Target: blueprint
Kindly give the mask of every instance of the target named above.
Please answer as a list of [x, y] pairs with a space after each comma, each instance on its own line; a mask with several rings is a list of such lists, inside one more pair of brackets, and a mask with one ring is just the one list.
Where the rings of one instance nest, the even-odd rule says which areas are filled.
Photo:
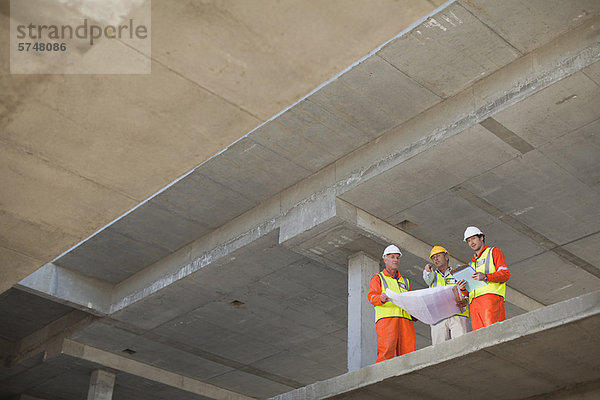
[[463, 310], [456, 305], [456, 299], [454, 290], [455, 286], [442, 286], [400, 293], [393, 292], [389, 288], [385, 290], [386, 295], [392, 299], [393, 303], [405, 310], [422, 322], [431, 325], [463, 311]]

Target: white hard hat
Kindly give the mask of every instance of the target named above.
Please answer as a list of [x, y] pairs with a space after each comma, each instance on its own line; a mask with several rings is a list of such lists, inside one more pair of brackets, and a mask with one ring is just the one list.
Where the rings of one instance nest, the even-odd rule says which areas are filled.
[[393, 245], [388, 245], [385, 249], [383, 253], [383, 257], [384, 257], [389, 254], [399, 254], [401, 258], [402, 257], [402, 253], [397, 246]]
[[467, 227], [464, 233], [464, 241], [467, 241], [468, 238], [477, 235], [484, 235], [484, 233], [478, 228], [474, 226], [470, 226], [468, 227]]

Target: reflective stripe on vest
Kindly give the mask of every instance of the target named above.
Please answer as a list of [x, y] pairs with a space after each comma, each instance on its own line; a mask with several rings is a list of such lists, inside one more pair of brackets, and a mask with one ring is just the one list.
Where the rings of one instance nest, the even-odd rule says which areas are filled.
[[[436, 273], [436, 277], [433, 281], [430, 287], [443, 286], [451, 286], [455, 284], [456, 283], [456, 279], [449, 273], [445, 278], [440, 271], [436, 269], [434, 272]], [[464, 312], [458, 313], [457, 315], [468, 317], [469, 316], [468, 305], [467, 305]]]
[[[475, 262], [471, 262], [471, 266], [478, 272], [482, 272], [486, 274], [496, 272], [496, 268], [493, 259], [492, 250], [494, 249], [489, 247], [483, 251], [479, 258]], [[505, 297], [505, 293], [506, 287], [505, 283], [487, 282], [486, 285], [469, 293], [469, 303], [475, 298], [484, 294], [494, 294]]]
[[[409, 319], [412, 319], [411, 315], [406, 311], [396, 305], [391, 301], [389, 301], [380, 306], [375, 306], [375, 322], [382, 318], [393, 317], [401, 317]], [[407, 278], [400, 276], [398, 281], [391, 277], [386, 277], [383, 273], [379, 273], [383, 293], [388, 288], [397, 293], [406, 292], [410, 290], [410, 284]]]

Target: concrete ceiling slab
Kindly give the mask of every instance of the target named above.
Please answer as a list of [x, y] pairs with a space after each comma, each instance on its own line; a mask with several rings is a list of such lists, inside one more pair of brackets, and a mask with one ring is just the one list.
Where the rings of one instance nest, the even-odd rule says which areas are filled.
[[253, 140], [312, 172], [316, 172], [369, 141], [370, 136], [366, 134], [341, 118], [326, 112], [318, 105], [308, 100], [304, 100], [285, 112], [276, 119], [258, 128], [253, 134]]
[[[532, 151], [524, 155], [468, 181], [464, 185], [469, 191], [482, 198], [556, 243], [563, 244], [595, 232], [600, 221], [600, 213], [591, 212], [600, 201], [600, 193], [591, 189], [556, 165], [553, 161], [536, 151]], [[553, 218], [544, 218], [543, 223], [540, 217], [551, 214]]]
[[80, 272], [100, 280], [114, 284], [119, 283], [143, 269], [152, 263], [170, 254], [169, 250], [154, 243], [145, 243], [126, 236], [111, 228], [107, 228], [102, 235], [96, 235], [60, 259], [56, 264], [68, 269]]
[[[346, 358], [347, 348], [344, 341], [347, 340], [347, 334], [345, 330], [339, 331], [327, 336], [321, 336], [317, 338], [309, 344], [303, 343], [298, 343], [290, 348], [292, 352], [297, 352], [307, 358], [325, 365], [329, 371], [327, 374], [332, 376], [336, 374], [341, 370], [347, 370], [339, 361]], [[324, 353], [328, 354], [328, 357], [323, 357]]]
[[[24, 255], [19, 252], [13, 250], [0, 247], [0, 256], [3, 261], [2, 267], [7, 269], [7, 272], [3, 275], [7, 279], [12, 279], [16, 282], [23, 278], [21, 273], [19, 272], [19, 268], [25, 263], [27, 264], [40, 262], [41, 260]], [[8, 286], [5, 290], [9, 290]]]
[[[144, 302], [137, 302], [111, 315], [111, 318], [128, 323], [141, 329], [152, 329], [164, 324], [172, 323], [180, 315], [184, 315], [196, 308], [209, 302], [216, 301], [220, 294], [215, 291], [208, 291], [195, 283], [194, 279], [186, 279], [174, 283], [166, 288], [147, 297]], [[162, 312], [156, 312], [160, 308]]]
[[597, 84], [600, 84], [600, 63], [596, 62], [587, 67], [582, 70], [583, 73], [591, 79]]
[[[135, 204], [133, 200], [122, 195], [118, 195], [102, 186], [29, 153], [24, 155], [23, 150], [13, 146], [3, 146], [0, 150], [0, 178], [4, 184], [13, 189], [3, 191], [3, 208], [16, 219], [27, 221], [31, 224], [38, 225], [45, 231], [52, 230], [63, 232], [62, 237], [83, 237], [90, 229], [96, 229], [95, 220], [107, 212], [113, 212], [131, 207]], [[44, 196], [38, 196], [27, 190], [24, 181], [35, 182], [36, 190], [44, 190]], [[76, 207], [81, 210], [82, 214], [73, 213], [71, 206]], [[70, 193], [73, 187], [77, 187], [81, 189], [75, 193]], [[50, 206], [54, 208], [54, 212], [50, 214], [46, 212]]]
[[518, 290], [528, 293], [535, 299], [546, 305], [555, 303], [600, 289], [600, 280], [592, 278], [590, 274], [550, 252], [547, 252], [511, 265], [511, 286]]
[[118, 379], [119, 383], [114, 389], [113, 394], [113, 398], [117, 398], [125, 400], [135, 400], [139, 394], [140, 391], [148, 392], [149, 396], [148, 399], [176, 399], [187, 400], [208, 400], [209, 397], [198, 395], [164, 385], [158, 384], [149, 379], [143, 379], [127, 374], [119, 374], [115, 380]]
[[[4, 211], [0, 211], [0, 225], [6, 228], [0, 234], [0, 239], [3, 244], [0, 251], [9, 251], [21, 257], [41, 262], [54, 254], [60, 253], [64, 250], [59, 243], [64, 240], [73, 241], [79, 239], [51, 225], [42, 223], [38, 223], [24, 219], [20, 216]], [[30, 240], [36, 242], [37, 246], [33, 249], [29, 248], [25, 243]], [[8, 254], [1, 259], [8, 260]]]
[[[475, 17], [460, 4], [454, 3], [416, 27], [402, 38], [384, 47], [378, 54], [401, 71], [442, 98], [447, 98], [461, 91], [469, 85], [522, 55], [504, 39]], [[434, 52], [436, 57], [428, 57], [429, 52], [423, 52], [424, 47]], [[470, 40], [477, 36], [480, 40], [475, 44]]]
[[[194, 85], [161, 66], [156, 66], [151, 78], [131, 78], [117, 75], [109, 79], [92, 76], [53, 76], [43, 87], [37, 97], [21, 105], [20, 111], [11, 113], [11, 120], [6, 127], [5, 136], [10, 143], [24, 148], [41, 158], [51, 160], [65, 169], [139, 202], [168, 184], [175, 178], [197, 166], [197, 160], [205, 160], [214, 154], [213, 148], [223, 148], [238, 138], [241, 132], [248, 132], [261, 121]], [[164, 133], [167, 126], [178, 132], [178, 140]], [[79, 132], [75, 135], [64, 134], [73, 131]], [[219, 132], [218, 136], [211, 134], [215, 129]], [[50, 128], [40, 130], [45, 123]], [[142, 174], [143, 179], [133, 178]]]
[[[476, 3], [469, 1], [460, 1], [461, 5], [521, 52], [526, 53], [548, 42], [567, 30], [578, 25], [580, 20], [588, 15], [596, 13], [599, 8], [598, 3], [593, 0], [578, 0], [567, 3], [560, 2], [552, 3], [541, 0], [529, 1], [525, 3], [517, 0], [510, 0], [501, 6], [492, 0], [483, 0]], [[517, 16], [528, 16], [528, 24], [523, 24]]]
[[597, 119], [596, 114], [592, 109], [596, 109], [596, 105], [600, 102], [600, 94], [599, 85], [582, 73], [577, 73], [553, 85], [522, 101], [518, 107], [512, 107], [495, 115], [494, 118], [533, 146], [538, 147], [590, 123]]
[[283, 370], [287, 371], [295, 369], [297, 372], [294, 377], [302, 386], [320, 379], [324, 376], [334, 377], [339, 373], [337, 369], [332, 369], [330, 365], [327, 365], [317, 360], [313, 360], [302, 357], [298, 357], [291, 351], [286, 355], [280, 355], [266, 358], [255, 363], [255, 366], [266, 371], [276, 374]]
[[[439, 244], [447, 248], [451, 255], [465, 262], [469, 261], [473, 255], [471, 249], [463, 242], [463, 233], [466, 226], [475, 225], [487, 234], [486, 240], [489, 244], [498, 246], [505, 252], [509, 264], [543, 252], [544, 248], [540, 246], [533, 240], [496, 220], [480, 209], [475, 207], [460, 197], [446, 192], [419, 204], [394, 217], [398, 220], [408, 220], [418, 225], [407, 232], [431, 245]], [[456, 218], [450, 216], [461, 216]]]
[[600, 262], [599, 256], [595, 250], [600, 244], [600, 233], [597, 233], [581, 239], [563, 246], [564, 248], [589, 262], [591, 264], [599, 268]]
[[309, 97], [310, 101], [320, 105], [324, 109], [353, 125], [373, 138], [377, 137], [383, 132], [409, 119], [440, 101], [440, 98], [411, 79], [384, 60], [378, 57], [370, 57]]
[[[478, 175], [484, 170], [490, 169], [515, 157], [518, 153], [480, 126], [477, 125], [450, 138], [440, 145], [434, 146], [421, 153], [418, 157], [414, 157], [366, 182], [358, 187], [347, 191], [339, 197], [380, 218], [386, 220], [401, 212], [470, 178]], [[377, 193], [377, 196], [369, 196], [368, 193]], [[472, 168], [474, 161], [479, 168]]]
[[114, 231], [127, 237], [133, 239], [137, 242], [146, 243], [167, 249], [173, 252], [189, 243], [191, 238], [199, 238], [210, 231], [206, 225], [183, 212], [163, 202], [161, 205], [158, 201], [150, 200], [145, 207], [141, 207], [128, 214], [128, 218], [116, 221], [111, 227]]
[[596, 120], [580, 128], [555, 139], [539, 148], [539, 151], [587, 186], [598, 191], [600, 188], [600, 172], [597, 167], [598, 155], [600, 152], [600, 135], [597, 134], [600, 130], [600, 120]]
[[[435, 7], [427, 0], [394, 2], [386, 0], [379, 3], [377, 8], [360, 1], [340, 5], [336, 3], [326, 4], [313, 1], [298, 3], [285, 2], [281, 3], [262, 2], [258, 5], [231, 3], [202, 3], [186, 1], [175, 7], [153, 4], [153, 14], [164, 16], [152, 25], [155, 32], [165, 33], [155, 35], [153, 56], [162, 63], [180, 72], [194, 82], [227, 99], [233, 100], [244, 109], [264, 120], [275, 114], [371, 50], [373, 43], [380, 44], [423, 15], [423, 10], [432, 11]], [[178, 26], [177, 35], [168, 34], [174, 26]], [[306, 79], [307, 75], [316, 78], [310, 84]], [[197, 54], [203, 54], [203, 62], [198, 62]], [[375, 25], [371, 23], [375, 20], [380, 22]]]
[[212, 384], [223, 387], [228, 387], [234, 391], [243, 391], [248, 393], [248, 395], [254, 398], [266, 398], [272, 394], [270, 393], [288, 391], [294, 388], [292, 387], [250, 374], [245, 373], [244, 371], [237, 370], [210, 380]]
[[63, 305], [17, 289], [10, 289], [0, 295], [0, 303], [6, 311], [0, 314], [0, 338], [11, 341], [17, 341], [32, 333], [73, 310], [72, 308]]
[[152, 200], [156, 204], [192, 219], [209, 228], [214, 229], [222, 225], [224, 221], [230, 220], [258, 204], [239, 192], [229, 188], [199, 173], [193, 172], [181, 179], [178, 184], [160, 194]]
[[233, 190], [237, 191], [257, 202], [265, 200], [269, 193], [277, 193], [306, 177], [310, 175], [310, 171], [294, 164], [289, 160], [248, 138], [244, 138], [232, 145], [219, 157], [209, 160], [203, 165], [202, 174], [211, 178]]

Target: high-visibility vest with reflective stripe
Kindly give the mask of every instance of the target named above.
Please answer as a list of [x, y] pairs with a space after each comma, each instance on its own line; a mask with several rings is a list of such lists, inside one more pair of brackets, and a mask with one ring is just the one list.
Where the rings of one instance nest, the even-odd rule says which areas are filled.
[[[389, 301], [380, 306], [375, 306], [375, 317], [376, 323], [380, 318], [395, 317], [401, 317], [409, 319], [412, 319], [411, 315], [401, 308], [395, 305], [392, 301]], [[379, 273], [383, 293], [388, 288], [397, 293], [406, 292], [410, 290], [410, 284], [407, 278], [400, 276], [398, 280], [387, 276], [382, 273]]]
[[[431, 284], [430, 287], [443, 286], [451, 286], [456, 284], [456, 279], [449, 273], [445, 278], [440, 271], [436, 269], [435, 271], [436, 277]], [[463, 316], [468, 317], [469, 315], [468, 307], [469, 306], [465, 307], [465, 311], [457, 314]]]
[[[492, 252], [493, 248], [489, 247], [482, 252], [475, 262], [471, 261], [471, 266], [478, 272], [482, 272], [486, 274], [496, 272], [496, 267], [494, 263]], [[487, 284], [469, 293], [469, 303], [476, 297], [486, 294], [494, 294], [502, 296], [504, 299], [506, 287], [505, 283], [487, 282]]]

